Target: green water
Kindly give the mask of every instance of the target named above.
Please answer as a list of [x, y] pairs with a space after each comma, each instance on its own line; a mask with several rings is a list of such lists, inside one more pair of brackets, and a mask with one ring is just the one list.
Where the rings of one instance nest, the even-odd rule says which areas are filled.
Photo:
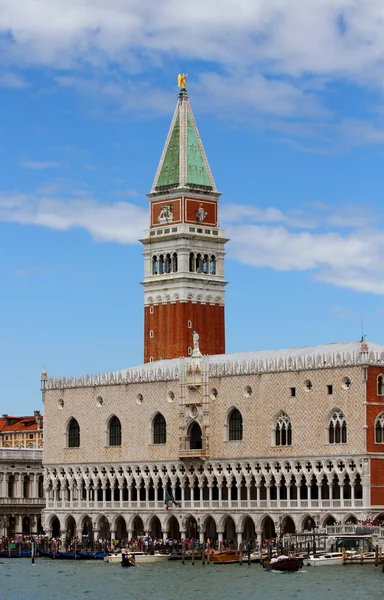
[[3, 559], [0, 569], [0, 600], [46, 600], [50, 599], [71, 600], [76, 599], [180, 600], [257, 599], [268, 600], [273, 599], [348, 600], [382, 600], [384, 596], [384, 573], [373, 565], [358, 566], [306, 567], [296, 573], [286, 573], [266, 572], [258, 565], [203, 566], [174, 562], [151, 565], [143, 565], [138, 568], [123, 569], [119, 564], [112, 565], [101, 562], [54, 561], [50, 559], [38, 559], [33, 567], [28, 559]]

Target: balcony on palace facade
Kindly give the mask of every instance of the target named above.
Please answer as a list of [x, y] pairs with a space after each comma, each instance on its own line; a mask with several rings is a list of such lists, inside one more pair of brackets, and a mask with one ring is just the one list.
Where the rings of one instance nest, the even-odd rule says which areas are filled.
[[[337, 509], [342, 508], [359, 509], [363, 508], [363, 500], [358, 499], [354, 500], [289, 500], [269, 500], [190, 500], [178, 501], [181, 509], [193, 510], [232, 509], [248, 510], [259, 509], [285, 509]], [[164, 501], [160, 500], [156, 501], [123, 501], [71, 500], [73, 501], [48, 499], [47, 502], [47, 509], [58, 509], [73, 510], [77, 509], [96, 510], [106, 510], [110, 509], [119, 510], [155, 510], [165, 508]]]
[[204, 458], [208, 456], [208, 452], [204, 449], [181, 449], [179, 452], [179, 457], [184, 459], [189, 458], [197, 458], [202, 457]]
[[43, 449], [30, 449], [8, 448], [0, 448], [0, 461], [31, 461], [29, 462], [35, 461], [42, 462], [43, 454]]
[[330, 536], [349, 535], [356, 535], [371, 534], [380, 537], [384, 537], [384, 527], [378, 526], [368, 525], [364, 526], [360, 524], [348, 524], [350, 525], [343, 524], [345, 525], [326, 526], [325, 529], [326, 533]]
[[43, 508], [46, 502], [44, 498], [1, 498], [0, 503], [3, 505], [14, 505], [19, 507], [23, 507], [36, 506]]

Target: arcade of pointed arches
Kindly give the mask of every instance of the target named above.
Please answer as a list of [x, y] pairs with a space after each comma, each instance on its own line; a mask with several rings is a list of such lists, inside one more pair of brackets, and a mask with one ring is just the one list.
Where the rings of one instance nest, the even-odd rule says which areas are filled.
[[[262, 541], [299, 532], [309, 532], [318, 527], [334, 526], [341, 515], [326, 513], [316, 522], [310, 513], [291, 514], [282, 512], [275, 514], [266, 512], [256, 515], [248, 513], [236, 514], [223, 513], [219, 514], [212, 514], [208, 512], [197, 514], [191, 512], [180, 516], [168, 513], [160, 516], [147, 513], [134, 513], [127, 515], [119, 513], [86, 513], [78, 514], [54, 512], [46, 516], [45, 525], [48, 535], [56, 538], [62, 536], [70, 538], [87, 536], [90, 543], [95, 539], [105, 541], [116, 539], [126, 542], [144, 535], [164, 540], [178, 540], [191, 537], [214, 541], [232, 540], [235, 544], [244, 541]], [[344, 513], [342, 523], [357, 524], [359, 519], [353, 512]], [[382, 513], [375, 518], [384, 518]]]
[[[45, 484], [47, 513], [65, 510], [75, 512], [80, 508], [84, 511], [99, 512], [103, 511], [144, 513], [151, 510], [161, 514], [164, 509], [165, 491], [169, 492], [178, 504], [180, 511], [211, 510], [216, 514], [227, 510], [259, 512], [282, 509], [297, 511], [308, 510], [312, 512], [336, 509], [338, 513], [348, 509], [358, 511], [363, 508], [363, 477], [369, 470], [369, 463], [364, 459], [336, 459], [331, 459], [236, 462], [205, 462], [158, 464], [133, 464], [66, 466], [46, 469]], [[200, 431], [194, 431], [192, 423], [189, 433], [190, 447], [201, 444]]]

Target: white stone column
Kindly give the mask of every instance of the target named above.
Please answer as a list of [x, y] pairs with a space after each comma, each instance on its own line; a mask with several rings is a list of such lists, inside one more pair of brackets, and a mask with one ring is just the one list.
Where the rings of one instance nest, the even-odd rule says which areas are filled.
[[332, 482], [333, 484], [333, 479], [332, 477], [330, 481], [327, 477], [329, 492], [329, 497], [330, 507], [334, 506], [333, 505], [333, 489]]
[[256, 506], [259, 507], [260, 507], [260, 483], [257, 483], [256, 486]]
[[243, 533], [242, 531], [238, 531], [236, 532], [237, 536], [237, 548], [240, 549], [242, 543], [243, 537]]
[[203, 543], [204, 541], [204, 534], [205, 532], [201, 529], [199, 533], [199, 539], [200, 543]]
[[22, 529], [22, 519], [21, 515], [17, 514], [14, 516], [15, 520], [15, 533], [21, 533]]
[[222, 482], [218, 482], [218, 491], [219, 507], [222, 507]]
[[264, 531], [260, 530], [256, 532], [257, 540], [259, 547], [260, 550], [262, 548], [263, 538], [263, 532]]
[[270, 505], [270, 481], [266, 482], [266, 494], [267, 506], [269, 509]]
[[116, 538], [116, 531], [114, 530], [110, 530], [110, 537], [111, 549], [115, 548], [113, 543]]
[[291, 482], [289, 481], [286, 486], [287, 492], [287, 506], [290, 507], [291, 499]]
[[185, 539], [186, 538], [186, 534], [185, 530], [180, 530], [180, 533], [181, 539]]
[[355, 505], [355, 478], [351, 478], [350, 482], [351, 488], [351, 504], [353, 508]]
[[307, 496], [308, 507], [310, 507], [312, 506], [311, 495], [311, 480], [308, 481], [306, 478]]
[[218, 531], [217, 533], [218, 535], [218, 539], [219, 549], [220, 551], [222, 546], [223, 540], [223, 533], [222, 531]]
[[37, 532], [37, 520], [38, 516], [37, 514], [33, 514], [31, 515], [30, 515], [31, 533], [32, 534], [36, 534]]
[[276, 483], [276, 492], [277, 504], [278, 508], [280, 506], [281, 494], [280, 495], [281, 489], [281, 485], [280, 483]]
[[212, 485], [210, 485], [208, 486], [209, 498], [209, 507], [211, 510], [212, 506]]
[[165, 544], [168, 536], [167, 531], [162, 531], [163, 543], [164, 544]]
[[247, 507], [250, 508], [251, 496], [251, 483], [247, 483], [246, 485], [247, 499]]
[[181, 488], [181, 503], [182, 507], [184, 506], [185, 498], [185, 482], [183, 482]]

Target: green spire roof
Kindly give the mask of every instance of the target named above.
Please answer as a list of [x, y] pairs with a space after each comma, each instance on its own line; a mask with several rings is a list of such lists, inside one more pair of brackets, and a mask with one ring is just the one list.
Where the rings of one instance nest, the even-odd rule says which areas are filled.
[[180, 142], [180, 131], [179, 116], [177, 116], [167, 148], [162, 164], [160, 173], [157, 180], [157, 187], [164, 187], [178, 185], [180, 182], [180, 162], [179, 158], [180, 150], [179, 152]]
[[152, 193], [178, 188], [190, 188], [195, 190], [212, 191], [217, 192], [207, 159], [190, 105], [186, 90], [182, 89], [163, 151], [152, 189]]

